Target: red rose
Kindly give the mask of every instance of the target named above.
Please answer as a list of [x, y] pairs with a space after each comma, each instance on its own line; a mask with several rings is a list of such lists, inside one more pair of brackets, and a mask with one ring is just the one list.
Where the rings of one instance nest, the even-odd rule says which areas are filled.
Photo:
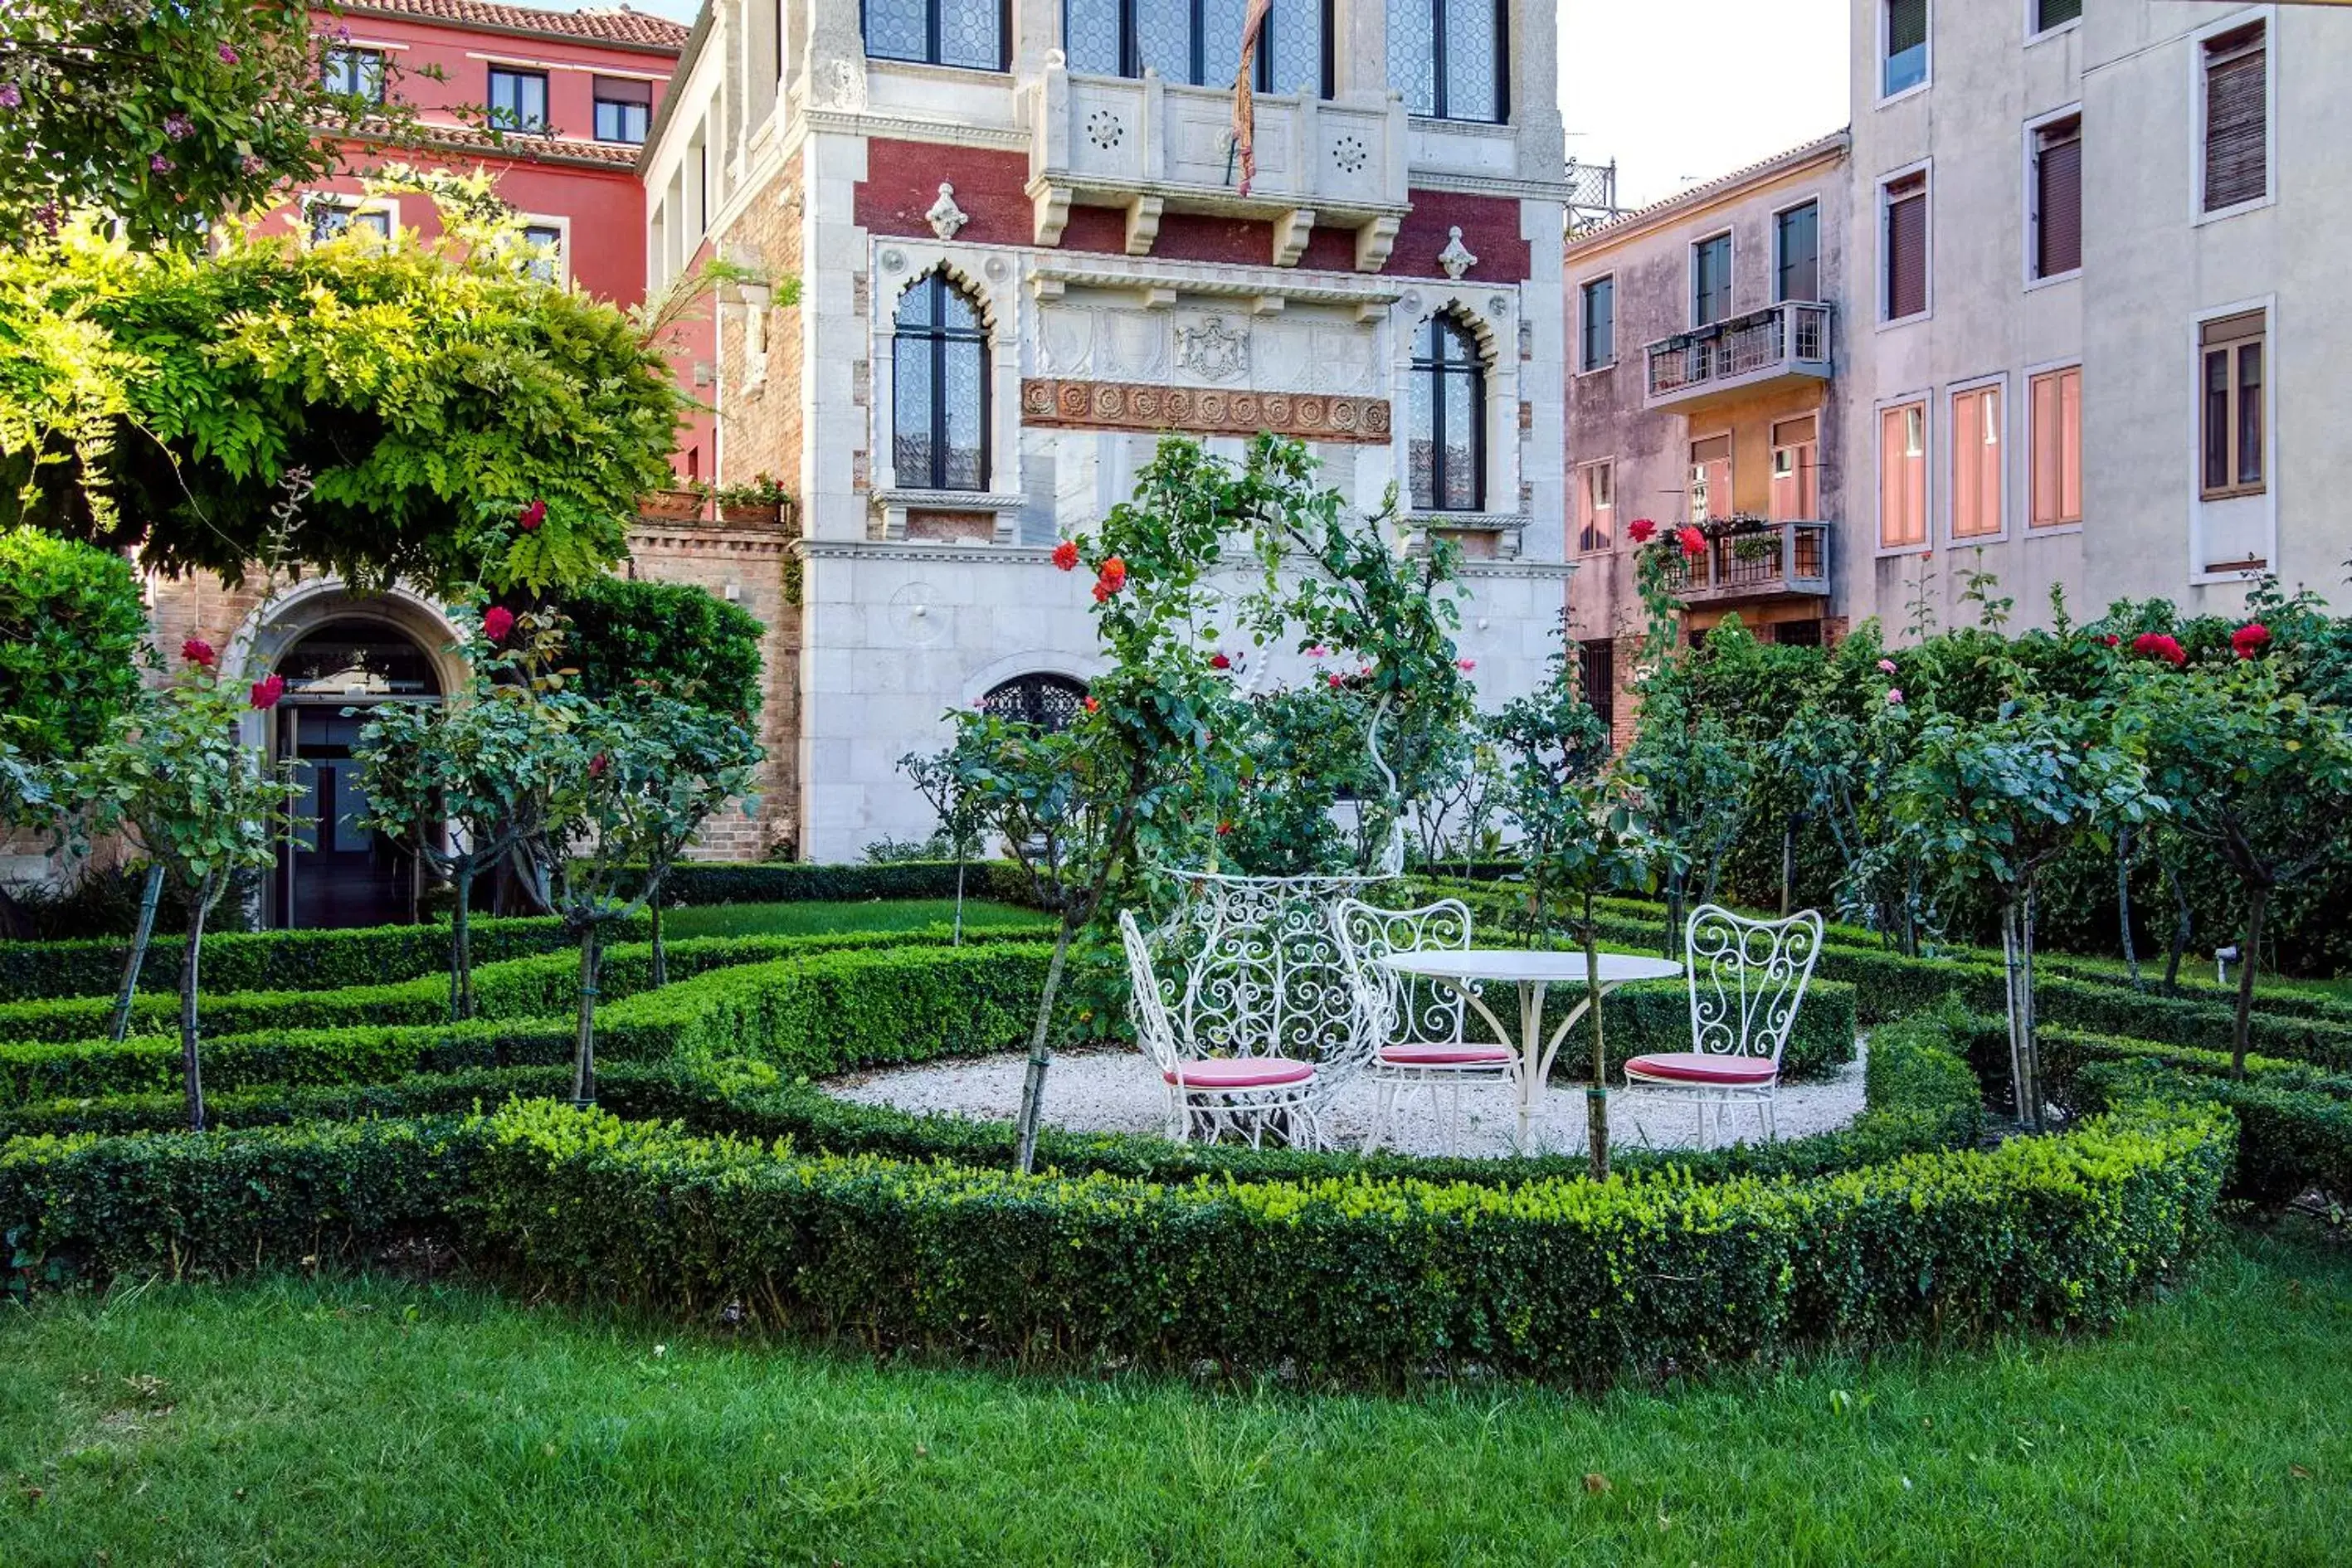
[[1654, 521], [1647, 518], [1634, 520], [1629, 526], [1628, 536], [1635, 545], [1646, 544], [1654, 537], [1657, 526]]
[[1108, 602], [1112, 595], [1113, 590], [1103, 582], [1099, 581], [1093, 586], [1092, 593], [1095, 602], [1099, 605]]
[[483, 631], [493, 643], [503, 642], [512, 631], [515, 624], [515, 616], [505, 607], [493, 605], [483, 616]]
[[544, 521], [547, 512], [547, 508], [544, 500], [536, 499], [520, 510], [518, 516], [518, 522], [524, 531], [535, 531]]
[[2241, 659], [2251, 659], [2258, 656], [2272, 640], [2272, 634], [2265, 625], [2256, 622], [2241, 626], [2233, 633], [2231, 639], [2232, 648]]
[[1232, 660], [1226, 654], [1220, 652], [1212, 656], [1208, 662], [1211, 668], [1219, 670], [1225, 670], [1231, 668]]
[[1056, 567], [1065, 572], [1073, 571], [1079, 563], [1079, 552], [1075, 541], [1064, 540], [1054, 548], [1051, 558]]
[[1123, 587], [1127, 578], [1127, 567], [1122, 558], [1115, 555], [1106, 560], [1100, 571], [1099, 582], [1115, 595]]
[[266, 710], [275, 706], [284, 694], [286, 683], [282, 675], [274, 673], [252, 684], [249, 693], [250, 705], [256, 710]]
[[1098, 700], [1090, 695], [1082, 700], [1082, 705], [1087, 712], [1093, 713], [1099, 711], [1100, 705]]
[[213, 668], [218, 656], [211, 644], [199, 637], [190, 637], [184, 642], [181, 651], [182, 658], [189, 663], [205, 668]]
[[2107, 634], [2100, 639], [2103, 646], [2112, 648], [2118, 647], [2121, 640], [2118, 635], [2113, 634]]
[[2177, 667], [2186, 666], [2187, 657], [2177, 638], [2168, 634], [2144, 633], [2136, 637], [2132, 646], [2134, 653], [2145, 657], [2160, 658]]
[[1215, 831], [1219, 837], [1228, 836], [1234, 832], [1234, 825], [1230, 821], [1223, 821], [1219, 824]]
[[1678, 531], [1676, 537], [1685, 556], [1689, 559], [1696, 559], [1705, 553], [1706, 546], [1706, 536], [1700, 529], [1695, 526], [1685, 526]]

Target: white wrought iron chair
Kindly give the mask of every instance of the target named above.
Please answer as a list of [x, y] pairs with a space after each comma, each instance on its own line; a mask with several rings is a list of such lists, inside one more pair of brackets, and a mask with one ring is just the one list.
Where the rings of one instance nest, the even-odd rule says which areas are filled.
[[1755, 1103], [1767, 1142], [1775, 1136], [1774, 1106], [1780, 1060], [1816, 962], [1823, 931], [1822, 916], [1811, 910], [1777, 921], [1754, 921], [1711, 903], [1693, 910], [1685, 925], [1685, 958], [1693, 1037], [1691, 1052], [1638, 1056], [1625, 1065], [1626, 1088], [1694, 1100], [1699, 1109], [1698, 1147], [1707, 1147], [1707, 1112], [1714, 1110], [1717, 1133], [1732, 1103]]
[[1278, 1121], [1288, 1142], [1309, 1147], [1321, 1147], [1320, 1087], [1315, 1065], [1274, 1055], [1213, 1056], [1194, 1048], [1192, 1030], [1179, 1031], [1156, 973], [1150, 947], [1131, 911], [1120, 912], [1119, 926], [1130, 972], [1132, 1016], [1145, 1057], [1160, 1073], [1167, 1092], [1167, 1134], [1174, 1142], [1188, 1142], [1197, 1133], [1214, 1142], [1229, 1131], [1259, 1148], [1268, 1128]]
[[1377, 1090], [1372, 1121], [1363, 1149], [1374, 1152], [1396, 1123], [1399, 1099], [1415, 1089], [1427, 1089], [1433, 1115], [1443, 1102], [1447, 1150], [1457, 1149], [1465, 1083], [1497, 1083], [1516, 1087], [1520, 1063], [1507, 1046], [1468, 1040], [1465, 1029], [1466, 1004], [1463, 993], [1436, 982], [1407, 976], [1377, 962], [1389, 954], [1417, 951], [1467, 951], [1472, 945], [1472, 913], [1461, 900], [1447, 900], [1412, 910], [1391, 911], [1349, 899], [1339, 904], [1335, 915], [1360, 994], [1364, 1026], [1375, 1044], [1363, 1070]]

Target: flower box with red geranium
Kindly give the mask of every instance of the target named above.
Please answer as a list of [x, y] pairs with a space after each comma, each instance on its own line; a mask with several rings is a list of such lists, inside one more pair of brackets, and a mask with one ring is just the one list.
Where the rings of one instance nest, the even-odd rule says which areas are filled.
[[700, 487], [648, 491], [640, 496], [638, 501], [638, 514], [647, 519], [678, 521], [701, 520], [705, 512], [708, 492]]

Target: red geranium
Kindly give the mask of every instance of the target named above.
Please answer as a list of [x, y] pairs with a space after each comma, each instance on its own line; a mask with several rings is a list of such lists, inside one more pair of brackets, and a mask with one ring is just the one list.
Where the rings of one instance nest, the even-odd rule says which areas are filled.
[[1643, 518], [1634, 521], [1629, 525], [1628, 536], [1635, 545], [1647, 544], [1655, 534], [1657, 526], [1653, 520]]
[[2160, 658], [2177, 667], [2186, 666], [2187, 657], [2178, 639], [2168, 634], [2143, 633], [2135, 637], [2132, 647], [2134, 653], [2143, 657]]
[[517, 523], [526, 531], [534, 531], [543, 523], [548, 510], [543, 500], [535, 499], [520, 511]]
[[249, 693], [250, 705], [256, 710], [266, 710], [275, 706], [284, 694], [286, 683], [282, 675], [274, 673], [252, 684]]
[[202, 668], [210, 668], [215, 664], [217, 655], [211, 644], [199, 637], [190, 637], [184, 642], [181, 651], [182, 658], [189, 663]]
[[1056, 567], [1065, 572], [1074, 571], [1079, 563], [1079, 552], [1075, 541], [1063, 540], [1053, 550], [1051, 559]]
[[1685, 526], [1677, 531], [1677, 539], [1684, 554], [1688, 559], [1696, 559], [1705, 553], [1706, 546], [1706, 536], [1700, 529], [1695, 526]]
[[2251, 659], [2258, 656], [2272, 640], [2272, 634], [2266, 626], [2255, 621], [2242, 626], [2233, 633], [2231, 639], [2233, 649], [2241, 659]]
[[493, 605], [486, 611], [483, 619], [483, 631], [493, 643], [503, 642], [512, 631], [515, 624], [515, 616], [505, 607]]

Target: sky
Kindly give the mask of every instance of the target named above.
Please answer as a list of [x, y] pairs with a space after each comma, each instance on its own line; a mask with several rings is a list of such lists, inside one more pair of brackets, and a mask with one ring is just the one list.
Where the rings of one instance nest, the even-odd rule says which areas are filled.
[[[1569, 155], [1591, 162], [1619, 161], [1622, 205], [1641, 205], [1835, 130], [1846, 122], [1848, 0], [1559, 0], [1562, 102]], [[630, 0], [635, 8], [691, 22], [699, 0]], [[583, 8], [572, 0], [536, 0], [561, 8]]]

